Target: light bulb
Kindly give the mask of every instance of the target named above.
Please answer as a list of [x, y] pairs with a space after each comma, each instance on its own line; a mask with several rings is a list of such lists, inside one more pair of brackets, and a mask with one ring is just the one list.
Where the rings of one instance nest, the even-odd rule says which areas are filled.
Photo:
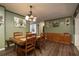
[[29, 21], [32, 21], [32, 19], [29, 19]]
[[33, 20], [35, 22], [37, 18], [38, 17], [34, 17]]
[[26, 15], [25, 20], [29, 20], [29, 16], [27, 16]]
[[32, 14], [30, 17], [31, 18], [33, 18]]

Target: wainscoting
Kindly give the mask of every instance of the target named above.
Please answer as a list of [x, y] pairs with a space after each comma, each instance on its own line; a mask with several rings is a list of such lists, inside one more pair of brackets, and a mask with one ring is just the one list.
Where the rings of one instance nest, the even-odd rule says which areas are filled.
[[68, 33], [45, 33], [46, 38], [50, 41], [52, 41], [65, 44], [71, 44], [72, 40], [71, 35]]

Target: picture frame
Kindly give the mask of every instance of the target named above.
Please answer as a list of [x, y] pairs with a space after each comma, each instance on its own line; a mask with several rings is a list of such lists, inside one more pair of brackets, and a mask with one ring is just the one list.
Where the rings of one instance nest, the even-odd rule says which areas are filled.
[[19, 17], [14, 17], [15, 28], [16, 27], [26, 27], [26, 20], [25, 19], [17, 18]]
[[0, 25], [4, 24], [4, 20], [3, 16], [0, 16]]
[[66, 18], [65, 21], [65, 25], [68, 25], [66, 26], [70, 25], [70, 18]]
[[55, 27], [59, 27], [59, 20], [54, 20], [52, 24], [54, 28]]

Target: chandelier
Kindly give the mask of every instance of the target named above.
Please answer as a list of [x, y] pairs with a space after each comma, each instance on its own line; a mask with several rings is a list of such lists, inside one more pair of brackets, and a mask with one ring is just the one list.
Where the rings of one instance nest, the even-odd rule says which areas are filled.
[[26, 20], [30, 22], [35, 22], [37, 18], [38, 17], [34, 17], [32, 14], [32, 5], [29, 6], [30, 8], [29, 14], [25, 17], [25, 21]]

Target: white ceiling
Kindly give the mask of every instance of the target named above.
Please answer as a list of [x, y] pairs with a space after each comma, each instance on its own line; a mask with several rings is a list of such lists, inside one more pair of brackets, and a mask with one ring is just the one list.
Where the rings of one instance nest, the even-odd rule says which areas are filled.
[[75, 10], [77, 6], [77, 2], [76, 4], [72, 3], [39, 3], [41, 4], [37, 3], [31, 3], [33, 4], [27, 3], [1, 3], [1, 5], [5, 6], [7, 10], [9, 10], [16, 13], [26, 16], [29, 12], [29, 5], [32, 5], [33, 7], [33, 15], [38, 17], [37, 20], [37, 21], [48, 20], [61, 17], [72, 16], [73, 15]]

